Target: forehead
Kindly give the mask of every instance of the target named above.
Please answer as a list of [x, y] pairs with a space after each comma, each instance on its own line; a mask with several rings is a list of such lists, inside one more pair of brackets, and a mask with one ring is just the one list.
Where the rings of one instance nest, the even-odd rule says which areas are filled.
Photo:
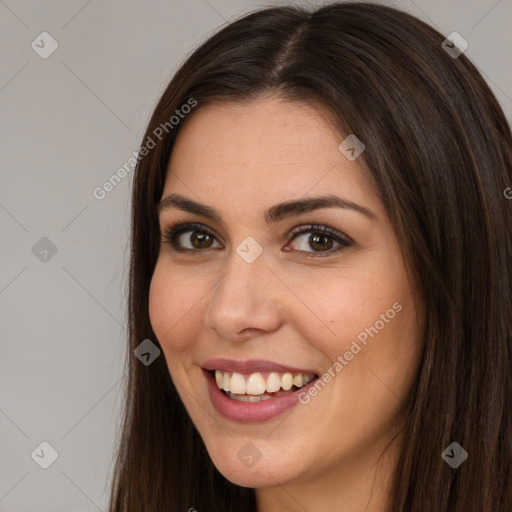
[[375, 211], [377, 199], [372, 191], [367, 169], [361, 160], [349, 161], [337, 148], [345, 137], [328, 120], [319, 105], [293, 102], [270, 96], [247, 102], [222, 102], [201, 106], [187, 119], [178, 136], [169, 162], [163, 197], [174, 191], [183, 192], [186, 196], [194, 195], [208, 203], [215, 203], [222, 206], [230, 204], [244, 204], [249, 207], [255, 204], [272, 204], [281, 200], [328, 193], [340, 193], [354, 201], [369, 202]]
[[340, 136], [322, 117], [322, 113], [315, 106], [303, 103], [290, 103], [276, 97], [264, 97], [248, 102], [229, 102], [215, 103], [199, 107], [187, 121], [178, 136], [171, 159], [182, 158], [184, 153], [195, 150], [186, 156], [187, 160], [197, 162], [203, 161], [205, 155], [214, 156], [216, 162], [222, 161], [231, 164], [239, 161], [247, 165], [254, 159], [260, 160], [264, 157], [274, 164], [281, 162], [287, 164], [294, 160], [301, 161], [313, 152], [317, 153], [329, 151], [333, 144], [337, 147]]

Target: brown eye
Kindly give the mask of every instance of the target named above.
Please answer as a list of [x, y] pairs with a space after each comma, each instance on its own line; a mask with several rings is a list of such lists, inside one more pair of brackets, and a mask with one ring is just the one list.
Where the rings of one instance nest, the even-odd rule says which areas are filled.
[[[169, 230], [164, 232], [164, 239], [168, 242], [178, 251], [198, 251], [210, 249], [216, 241], [216, 238], [208, 231], [204, 229], [201, 225], [195, 224], [184, 224], [173, 227]], [[222, 247], [220, 244], [216, 247]]]
[[[306, 257], [313, 256], [327, 256], [337, 252], [347, 247], [352, 245], [352, 242], [346, 237], [329, 227], [318, 225], [314, 225], [294, 232], [291, 240], [289, 244], [302, 237], [303, 241], [297, 244], [298, 246], [297, 251], [304, 252]], [[339, 245], [333, 249], [334, 244]]]
[[[354, 244], [352, 240], [347, 236], [327, 226], [317, 225], [311, 225], [306, 228], [298, 229], [291, 233], [291, 238], [284, 250], [302, 253], [304, 257], [328, 256], [338, 252]], [[170, 243], [174, 249], [179, 252], [195, 252], [200, 253], [215, 248], [222, 248], [214, 235], [201, 224], [188, 223], [174, 226], [164, 231], [163, 235], [166, 243]], [[298, 244], [299, 248], [291, 249], [288, 248], [291, 243], [303, 236], [304, 241]]]
[[310, 246], [315, 249], [323, 250], [327, 250], [331, 249], [333, 245], [333, 241], [331, 237], [325, 235], [313, 234], [309, 241]]
[[[202, 249], [209, 248], [212, 243], [213, 239], [208, 233], [197, 231], [193, 231], [191, 235], [189, 235], [189, 239], [193, 247], [197, 249]], [[178, 238], [180, 238], [184, 235], [182, 235]]]

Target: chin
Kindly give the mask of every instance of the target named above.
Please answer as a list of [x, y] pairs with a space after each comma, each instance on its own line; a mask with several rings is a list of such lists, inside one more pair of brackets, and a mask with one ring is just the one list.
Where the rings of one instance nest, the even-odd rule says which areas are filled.
[[272, 454], [270, 458], [266, 457], [262, 451], [257, 450], [251, 441], [243, 441], [241, 449], [233, 450], [231, 446], [225, 450], [217, 450], [211, 459], [218, 471], [228, 480], [234, 484], [244, 487], [258, 488], [271, 487], [278, 485], [283, 485], [298, 476], [297, 473], [298, 467], [297, 462], [276, 460], [279, 456], [278, 452], [269, 452]]
[[224, 462], [215, 465], [221, 474], [232, 483], [242, 487], [257, 488], [272, 487], [277, 485], [286, 483], [289, 479], [282, 474], [282, 470], [276, 470], [275, 465], [264, 464], [261, 460], [252, 467], [243, 467], [236, 458], [231, 464]]

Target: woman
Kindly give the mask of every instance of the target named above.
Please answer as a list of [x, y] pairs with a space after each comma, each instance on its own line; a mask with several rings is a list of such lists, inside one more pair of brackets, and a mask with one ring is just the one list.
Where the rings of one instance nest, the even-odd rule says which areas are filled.
[[[512, 182], [511, 130], [493, 94], [470, 61], [438, 32], [405, 12], [377, 4], [341, 3], [310, 11], [296, 7], [272, 8], [249, 14], [220, 30], [192, 54], [176, 73], [155, 109], [146, 132], [134, 178], [129, 299], [130, 327], [127, 400], [109, 511], [318, 511], [483, 512], [512, 510], [511, 475], [511, 303], [512, 205], [502, 193]], [[143, 339], [146, 359], [139, 360]]]

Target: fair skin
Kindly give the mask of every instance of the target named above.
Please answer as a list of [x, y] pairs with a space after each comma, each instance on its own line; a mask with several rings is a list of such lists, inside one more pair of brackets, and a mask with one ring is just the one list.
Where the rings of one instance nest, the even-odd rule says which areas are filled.
[[[165, 209], [158, 215], [162, 233], [171, 225], [192, 222], [201, 224], [211, 246], [202, 250], [190, 230], [178, 236], [185, 253], [174, 250], [171, 243], [163, 241], [151, 284], [149, 306], [151, 323], [165, 355], [171, 377], [218, 470], [234, 484], [255, 488], [260, 512], [308, 511], [383, 512], [401, 437], [377, 460], [397, 430], [400, 413], [418, 368], [423, 312], [408, 279], [398, 242], [385, 211], [370, 183], [361, 157], [350, 162], [337, 147], [344, 138], [322, 115], [318, 106], [287, 102], [270, 95], [251, 102], [204, 105], [186, 120], [174, 146], [161, 199], [174, 192], [219, 211], [221, 222], [174, 208]], [[229, 420], [220, 415], [211, 402], [200, 365], [209, 358], [263, 359], [300, 368], [312, 368], [318, 376], [327, 371], [364, 329], [372, 326], [396, 303], [402, 306], [349, 362], [305, 405], [299, 404], [288, 413], [266, 421], [247, 423]], [[292, 215], [273, 224], [265, 222], [264, 211], [284, 201], [334, 194], [372, 211], [374, 220], [353, 209], [333, 207]], [[312, 224], [330, 227], [351, 240], [351, 245], [342, 249], [332, 237], [314, 244], [315, 229], [290, 238], [290, 230]], [[249, 264], [235, 250], [250, 235], [263, 249], [263, 253]], [[242, 464], [236, 453], [250, 441], [261, 452], [261, 459], [251, 467]]]

